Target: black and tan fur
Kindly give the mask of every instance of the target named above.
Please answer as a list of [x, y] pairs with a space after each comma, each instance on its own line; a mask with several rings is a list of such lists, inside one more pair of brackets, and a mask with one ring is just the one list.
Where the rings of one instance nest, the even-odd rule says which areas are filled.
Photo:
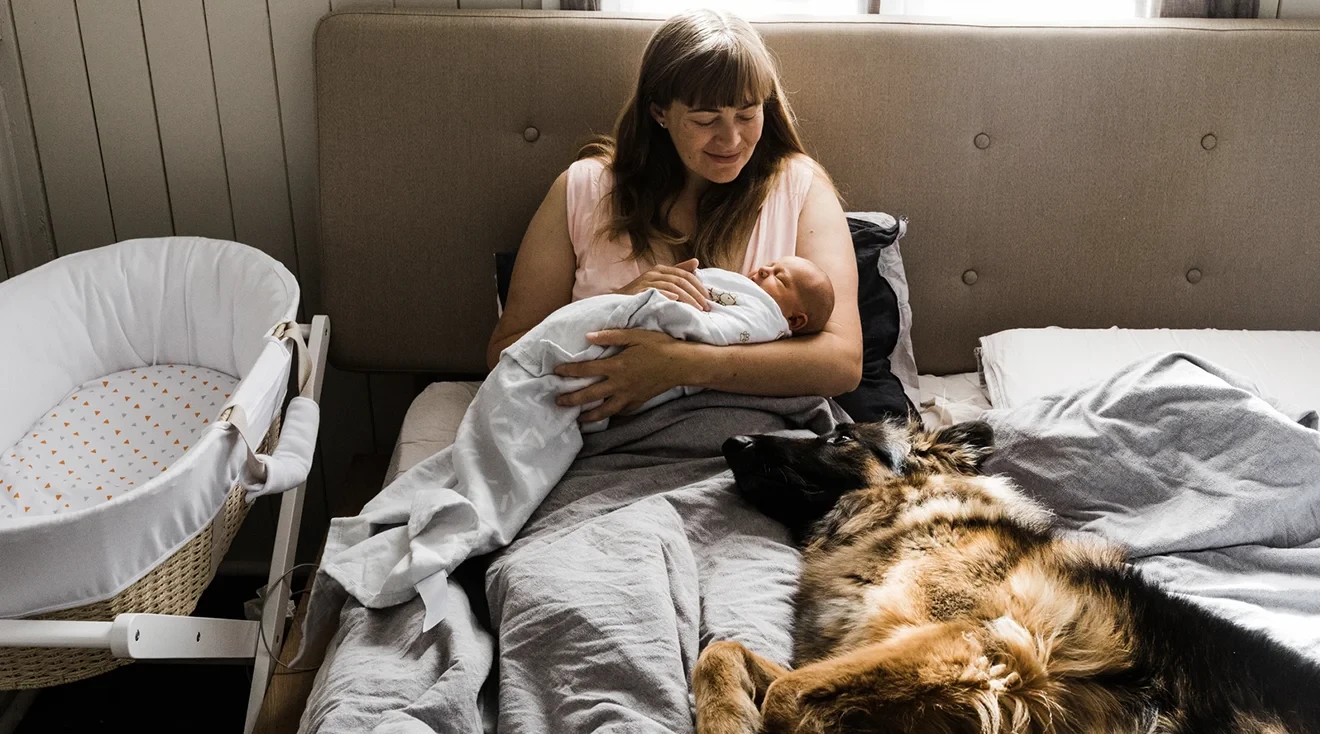
[[754, 506], [787, 523], [806, 544], [796, 606], [794, 668], [791, 672], [733, 642], [713, 642], [698, 659], [693, 680], [699, 734], [862, 732], [1111, 732], [1119, 733], [1320, 732], [1320, 668], [1264, 635], [1240, 628], [1146, 582], [1114, 547], [1054, 531], [1049, 513], [1021, 494], [1006, 479], [978, 475], [993, 440], [985, 423], [962, 424], [936, 434], [884, 423], [848, 425], [818, 439], [737, 436], [724, 447], [741, 492]]

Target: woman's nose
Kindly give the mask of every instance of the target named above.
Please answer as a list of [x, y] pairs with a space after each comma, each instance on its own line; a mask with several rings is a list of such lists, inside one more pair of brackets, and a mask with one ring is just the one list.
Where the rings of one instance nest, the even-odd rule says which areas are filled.
[[735, 123], [725, 121], [718, 126], [717, 138], [719, 142], [734, 147], [740, 144], [738, 127]]

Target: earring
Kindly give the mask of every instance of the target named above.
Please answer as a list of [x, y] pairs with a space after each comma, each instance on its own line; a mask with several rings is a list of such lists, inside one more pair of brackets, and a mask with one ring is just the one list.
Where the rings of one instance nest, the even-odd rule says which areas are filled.
[[667, 127], [666, 123], [662, 122], [659, 123], [661, 127], [667, 129]]

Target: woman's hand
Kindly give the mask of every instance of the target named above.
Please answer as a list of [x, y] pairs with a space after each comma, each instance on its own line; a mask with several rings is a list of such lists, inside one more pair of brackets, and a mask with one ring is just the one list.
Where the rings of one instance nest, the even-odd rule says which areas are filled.
[[555, 373], [562, 377], [605, 377], [600, 381], [582, 390], [558, 396], [557, 403], [561, 406], [581, 406], [601, 399], [605, 402], [580, 416], [580, 422], [594, 422], [614, 415], [625, 409], [634, 410], [652, 398], [680, 384], [682, 379], [683, 348], [695, 346], [655, 331], [631, 329], [594, 332], [586, 336], [595, 345], [624, 347], [622, 351], [610, 358], [564, 364], [556, 368]]
[[693, 258], [673, 266], [657, 265], [644, 272], [630, 283], [615, 291], [615, 293], [625, 295], [634, 295], [642, 292], [649, 288], [654, 288], [670, 299], [682, 302], [704, 311], [710, 310], [705, 288], [693, 272], [698, 266], [698, 260]]

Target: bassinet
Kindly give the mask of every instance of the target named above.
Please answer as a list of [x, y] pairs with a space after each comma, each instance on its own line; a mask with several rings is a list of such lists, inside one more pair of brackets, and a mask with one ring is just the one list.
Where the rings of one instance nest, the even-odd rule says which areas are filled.
[[[313, 319], [310, 355], [296, 317], [300, 292], [293, 276], [277, 261], [245, 244], [175, 236], [124, 242], [58, 259], [0, 284], [0, 443], [0, 614], [0, 668], [0, 690], [46, 686], [89, 677], [135, 658], [233, 658], [258, 660], [253, 697], [259, 703], [269, 665], [255, 622], [155, 616], [190, 614], [256, 496], [298, 488], [284, 497], [271, 573], [272, 583], [283, 580], [292, 552], [319, 419], [317, 403], [329, 328], [324, 316]], [[265, 635], [278, 651], [287, 586], [281, 586], [266, 609]], [[279, 433], [293, 357], [299, 358], [298, 395], [289, 404]]]

